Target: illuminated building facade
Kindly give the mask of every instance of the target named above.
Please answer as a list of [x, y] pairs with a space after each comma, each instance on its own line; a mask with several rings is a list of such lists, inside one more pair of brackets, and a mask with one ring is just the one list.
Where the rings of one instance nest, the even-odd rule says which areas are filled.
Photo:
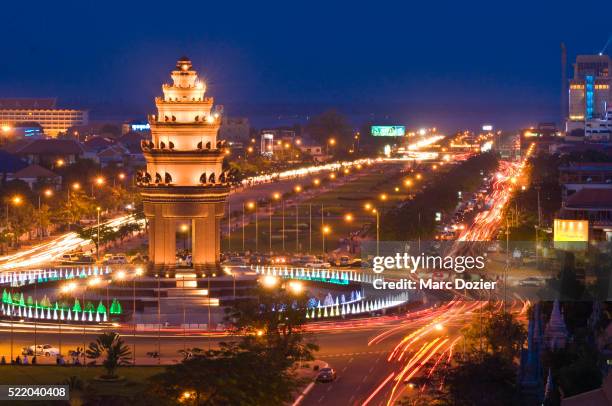
[[578, 55], [574, 67], [574, 76], [569, 85], [569, 118], [565, 129], [569, 132], [577, 128], [584, 129], [584, 121], [603, 117], [611, 100], [610, 86], [612, 82], [610, 77], [612, 63], [609, 56], [605, 55]]
[[43, 129], [45, 134], [54, 138], [61, 133], [65, 133], [69, 128], [88, 124], [88, 112], [83, 110], [65, 109], [60, 109], [56, 108], [56, 100], [52, 98], [45, 98], [41, 99], [0, 99], [0, 123], [4, 129], [8, 129], [15, 127], [19, 127], [21, 123], [38, 123]]
[[195, 269], [215, 269], [220, 261], [220, 221], [224, 213], [224, 203], [229, 193], [227, 173], [221, 169], [225, 151], [224, 142], [217, 142], [217, 135], [221, 121], [219, 115], [213, 111], [213, 98], [205, 97], [206, 85], [200, 80], [189, 59], [181, 57], [171, 74], [172, 84], [162, 85], [163, 96], [155, 99], [158, 114], [148, 116], [152, 139], [140, 142], [147, 165], [146, 171], [138, 174], [137, 181], [141, 189], [145, 215], [149, 222], [149, 259], [155, 269], [172, 269], [176, 267], [177, 233], [191, 242], [192, 264]]

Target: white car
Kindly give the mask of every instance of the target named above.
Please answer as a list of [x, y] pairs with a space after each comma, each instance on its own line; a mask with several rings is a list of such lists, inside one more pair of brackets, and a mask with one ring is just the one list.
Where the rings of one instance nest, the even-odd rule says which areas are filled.
[[114, 255], [109, 259], [105, 260], [104, 263], [105, 265], [122, 264], [127, 264], [128, 262], [127, 257], [123, 254], [117, 254], [119, 255]]
[[329, 262], [319, 261], [311, 261], [313, 262], [306, 263], [305, 266], [307, 268], [311, 268], [320, 269], [324, 268], [326, 269], [331, 267], [331, 265]]
[[43, 345], [30, 346], [28, 349], [37, 355], [43, 355], [48, 357], [51, 356], [56, 356], [60, 353], [58, 348], [54, 347], [49, 344], [41, 344]]

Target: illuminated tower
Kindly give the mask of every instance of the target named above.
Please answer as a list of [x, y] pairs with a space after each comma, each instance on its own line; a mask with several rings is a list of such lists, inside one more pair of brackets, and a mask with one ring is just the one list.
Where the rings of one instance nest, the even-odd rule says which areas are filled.
[[220, 221], [223, 215], [224, 204], [229, 192], [227, 175], [221, 167], [225, 151], [225, 143], [216, 141], [221, 117], [213, 111], [213, 97], [205, 97], [206, 85], [198, 76], [189, 58], [181, 58], [171, 74], [172, 84], [162, 85], [163, 96], [155, 99], [158, 114], [149, 116], [152, 140], [142, 142], [142, 148], [147, 164], [146, 171], [139, 174], [137, 178], [144, 204], [144, 213], [149, 222], [149, 260], [156, 269], [173, 269], [176, 265], [176, 232], [190, 233], [193, 266], [197, 269], [211, 269], [218, 265], [220, 257]]

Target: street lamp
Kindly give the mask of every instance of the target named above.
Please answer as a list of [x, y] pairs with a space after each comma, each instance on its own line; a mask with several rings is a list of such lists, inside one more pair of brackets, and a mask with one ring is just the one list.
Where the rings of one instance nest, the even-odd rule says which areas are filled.
[[[275, 192], [273, 195], [273, 199], [276, 200], [280, 200], [281, 202], [281, 215], [282, 219], [281, 223], [282, 245], [282, 249], [284, 253], [285, 247], [285, 222], [284, 201], [282, 200], [282, 196], [280, 192]], [[270, 251], [271, 249], [271, 227], [270, 229]], [[271, 216], [270, 218], [270, 228], [271, 226]]]
[[11, 204], [14, 206], [19, 206], [23, 202], [23, 198], [19, 195], [15, 195], [9, 199], [6, 205], [6, 220], [7, 228], [10, 228], [11, 226], [9, 219], [9, 204]]
[[352, 214], [351, 213], [347, 213], [346, 215], [345, 213], [344, 219], [345, 221], [350, 223], [351, 222], [352, 222], [354, 218]]
[[233, 284], [233, 300], [235, 303], [236, 297], [236, 286], [235, 273], [228, 267], [224, 267], [223, 271], [228, 275], [232, 276]]
[[[75, 290], [77, 286], [75, 282], [68, 282], [67, 284], [63, 285], [60, 289], [60, 294], [67, 295]], [[62, 349], [62, 337], [61, 320], [62, 319], [58, 320], [59, 336], [59, 352], [58, 356], [61, 357]], [[84, 312], [84, 308], [83, 306], [83, 310]]]
[[257, 207], [256, 202], [251, 201], [247, 203], [247, 208], [250, 210], [254, 210], [255, 218], [255, 252], [258, 252], [258, 220]]
[[289, 289], [294, 295], [298, 295], [303, 292], [304, 288], [302, 282], [298, 281], [289, 281], [287, 285]]
[[274, 287], [278, 284], [278, 280], [275, 276], [269, 275], [265, 275], [261, 280], [261, 282], [264, 287], [269, 289]]
[[[38, 196], [38, 202], [39, 222], [39, 229], [40, 233], [39, 235], [39, 239], [42, 239], [43, 235], [42, 217], [41, 204], [41, 193], [39, 193]], [[42, 194], [43, 195], [48, 198], [52, 196], [54, 194], [53, 193], [52, 189], [45, 189]]]
[[375, 215], [376, 219], [376, 248], [377, 256], [379, 256], [380, 231], [380, 215], [379, 211], [375, 208], [372, 208], [372, 207], [369, 203], [365, 205], [366, 210], [370, 211], [371, 213]]
[[97, 216], [97, 233], [96, 238], [97, 236], [96, 253], [97, 259], [99, 262], [99, 256], [100, 236], [100, 216], [101, 208], [99, 205], [97, 208], [96, 206]]
[[133, 279], [133, 311], [132, 315], [133, 321], [133, 365], [137, 364], [136, 363], [136, 279], [143, 275], [143, 269], [139, 267], [136, 268], [134, 273], [135, 275]]
[[99, 187], [103, 186], [105, 183], [105, 178], [101, 176], [97, 176], [94, 180], [91, 185], [91, 195], [93, 198], [94, 194], [94, 184]]
[[325, 245], [325, 237], [326, 235], [331, 233], [331, 229], [329, 226], [325, 225], [324, 225], [321, 230], [322, 238], [322, 246], [324, 254], [326, 252]]
[[320, 184], [320, 179], [316, 178], [313, 180], [313, 184], [316, 186], [319, 186]]

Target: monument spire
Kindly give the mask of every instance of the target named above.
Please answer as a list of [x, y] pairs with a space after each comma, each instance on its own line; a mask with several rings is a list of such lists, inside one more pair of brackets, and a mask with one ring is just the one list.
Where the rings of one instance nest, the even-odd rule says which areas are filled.
[[193, 267], [197, 269], [217, 268], [220, 258], [220, 221], [224, 214], [224, 203], [229, 193], [227, 174], [222, 169], [225, 147], [225, 143], [216, 141], [221, 119], [213, 109], [213, 97], [205, 97], [206, 83], [200, 79], [189, 58], [183, 57], [177, 61], [175, 70], [170, 73], [172, 83], [162, 85], [163, 96], [155, 98], [157, 114], [149, 116], [152, 137], [151, 141], [143, 141], [141, 146], [147, 163], [146, 170], [137, 176], [144, 204], [144, 211], [149, 223], [149, 258], [154, 268], [168, 270], [176, 267], [176, 235], [179, 231], [190, 236], [192, 260]]

